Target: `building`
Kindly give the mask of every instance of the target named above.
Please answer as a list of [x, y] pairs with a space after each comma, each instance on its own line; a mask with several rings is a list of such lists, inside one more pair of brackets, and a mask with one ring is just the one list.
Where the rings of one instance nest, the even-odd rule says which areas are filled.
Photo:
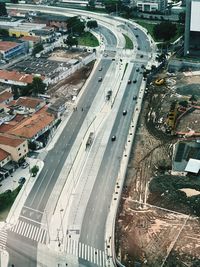
[[28, 42], [28, 46], [29, 48], [33, 48], [34, 46], [35, 45], [41, 42], [41, 38], [36, 36], [25, 36], [19, 39], [24, 42]]
[[13, 99], [13, 94], [8, 91], [3, 91], [5, 92], [0, 93], [0, 104], [9, 104]]
[[185, 169], [185, 171], [190, 173], [197, 174], [199, 173], [200, 167], [200, 160], [195, 159], [191, 158], [190, 158]]
[[11, 157], [10, 153], [9, 153], [4, 150], [0, 148], [0, 168], [4, 166], [6, 164], [11, 161]]
[[185, 33], [184, 52], [185, 57], [186, 55], [199, 56], [200, 54], [200, 7], [200, 0], [187, 0], [186, 3], [186, 14]]
[[11, 159], [16, 162], [18, 162], [24, 159], [26, 156], [28, 152], [28, 144], [26, 139], [20, 138], [19, 137], [7, 134], [0, 134], [0, 149], [2, 149], [11, 155]]
[[[36, 77], [36, 75], [29, 74], [17, 72], [18, 71], [14, 71], [0, 70], [0, 82], [3, 83], [13, 85], [26, 86], [28, 84], [32, 83], [34, 77]], [[44, 83], [45, 81], [45, 77], [43, 76], [39, 76], [43, 81]], [[38, 78], [38, 75], [37, 76]]]
[[47, 25], [45, 26], [54, 27], [56, 29], [63, 30], [67, 30], [67, 19], [69, 19], [65, 16], [58, 15], [54, 14], [44, 14], [40, 13], [37, 15], [32, 17], [34, 21], [35, 22], [40, 23], [44, 23]]
[[38, 138], [41, 139], [40, 137], [51, 130], [51, 129], [55, 124], [55, 117], [51, 114], [48, 113], [44, 111], [45, 112], [39, 112], [34, 114], [30, 117], [27, 118], [23, 120], [17, 125], [7, 132], [13, 135], [27, 139], [29, 143], [34, 142], [38, 140]]
[[9, 60], [13, 58], [22, 54], [26, 54], [27, 50], [27, 47], [25, 42], [18, 43], [16, 42], [4, 41], [0, 41], [0, 58], [5, 60]]
[[137, 7], [139, 11], [146, 12], [157, 12], [155, 11], [165, 12], [165, 11], [167, 7], [167, 2], [169, 1], [165, 0], [138, 0], [137, 3]]
[[42, 100], [37, 98], [29, 97], [19, 97], [15, 102], [15, 104], [10, 107], [13, 111], [13, 113], [18, 114], [32, 114], [36, 112], [41, 109], [41, 108], [45, 106], [46, 102]]

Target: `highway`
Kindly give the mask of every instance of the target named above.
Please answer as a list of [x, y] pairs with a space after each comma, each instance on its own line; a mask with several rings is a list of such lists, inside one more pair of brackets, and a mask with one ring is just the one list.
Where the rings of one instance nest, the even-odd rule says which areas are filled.
[[[151, 46], [147, 37], [140, 29], [135, 30], [134, 26], [128, 24], [129, 32], [137, 36], [137, 45], [139, 49], [133, 58], [124, 57], [119, 60], [123, 61], [123, 67], [121, 70], [119, 66], [122, 62], [118, 60], [121, 56], [121, 50], [117, 50], [118, 44], [124, 43], [124, 38], [122, 35], [120, 41], [112, 32], [113, 30], [101, 25], [99, 29], [100, 34], [104, 36], [105, 40], [105, 50], [115, 50], [114, 54], [108, 55], [100, 61], [99, 66], [103, 66], [101, 73], [98, 66], [77, 105], [77, 111], [73, 112], [67, 124], [53, 149], [49, 151], [45, 159], [45, 164], [30, 193], [21, 212], [18, 224], [15, 228], [8, 232], [7, 247], [10, 257], [9, 263], [17, 267], [25, 266], [29, 267], [42, 266], [42, 260], [37, 257], [38, 252], [37, 249], [38, 243], [47, 244], [47, 233], [46, 226], [43, 224], [47, 205], [65, 162], [70, 158], [71, 151], [80, 145], [77, 140], [82, 140], [85, 134], [83, 131], [87, 116], [98, 116], [90, 113], [92, 104], [98, 108], [96, 104], [96, 96], [100, 90], [106, 91], [110, 88], [114, 93], [115, 89], [115, 83], [111, 80], [115, 76], [123, 77], [119, 84], [119, 89], [111, 103], [111, 108], [108, 112], [108, 117], [103, 123], [96, 133], [96, 140], [102, 136], [102, 141], [104, 145], [104, 150], [101, 145], [98, 147], [94, 145], [89, 153], [94, 153], [98, 162], [95, 166], [94, 184], [84, 207], [82, 206], [76, 211], [80, 216], [76, 215], [74, 220], [80, 218], [81, 224], [79, 242], [86, 244], [92, 248], [104, 251], [105, 247], [105, 225], [108, 214], [113, 193], [115, 192], [116, 177], [118, 172], [121, 159], [123, 155], [124, 148], [136, 102], [133, 97], [138, 94], [143, 77], [141, 66], [144, 64], [146, 66], [150, 56], [151, 50]], [[98, 266], [83, 257], [79, 257], [79, 266]], [[129, 77], [122, 75], [127, 65], [130, 70]], [[59, 193], [55, 202], [51, 203], [51, 207], [53, 210], [59, 198]], [[22, 226], [24, 227], [24, 235], [17, 233]], [[31, 229], [30, 237], [26, 239], [26, 232]], [[91, 163], [91, 156], [85, 163], [87, 172], [87, 164]], [[36, 230], [38, 238], [30, 238]], [[100, 75], [103, 79], [103, 84], [97, 81]], [[62, 8], [56, 8], [56, 12], [63, 12]], [[112, 143], [111, 138], [115, 134], [116, 140]], [[108, 136], [107, 142], [103, 141], [103, 136]], [[123, 117], [123, 110], [127, 110], [127, 114]], [[40, 8], [34, 5], [30, 10]], [[70, 165], [66, 172], [70, 172], [71, 167]], [[130, 78], [131, 84], [126, 83]], [[115, 61], [111, 60], [116, 56]], [[140, 54], [144, 54], [143, 58]], [[103, 262], [100, 266], [104, 266]]]

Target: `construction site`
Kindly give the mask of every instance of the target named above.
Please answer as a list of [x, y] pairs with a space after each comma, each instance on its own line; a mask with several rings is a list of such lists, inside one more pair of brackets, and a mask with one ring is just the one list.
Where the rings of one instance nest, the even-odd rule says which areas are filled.
[[185, 171], [190, 159], [200, 160], [198, 141], [200, 137], [200, 119], [199, 115], [200, 109], [200, 93], [198, 89], [200, 85], [200, 77], [189, 73], [170, 74], [165, 72], [158, 75], [147, 87], [143, 108], [138, 124], [138, 128], [130, 159], [123, 191], [121, 203], [116, 221], [116, 255], [123, 265], [127, 267], [139, 266], [158, 267], [169, 267], [200, 266], [200, 180], [199, 170], [195, 172]]

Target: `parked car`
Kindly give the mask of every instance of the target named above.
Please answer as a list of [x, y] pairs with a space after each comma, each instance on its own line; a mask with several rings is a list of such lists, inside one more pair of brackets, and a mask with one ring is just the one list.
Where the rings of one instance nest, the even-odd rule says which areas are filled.
[[133, 96], [133, 100], [137, 100], [137, 96]]
[[102, 81], [102, 77], [99, 77], [98, 80], [98, 82], [101, 82]]
[[133, 80], [133, 83], [136, 83], [137, 81], [138, 80]]
[[22, 169], [24, 169], [28, 167], [30, 165], [26, 162], [24, 162], [21, 166]]
[[128, 83], [129, 84], [131, 84], [131, 80], [129, 78]]
[[124, 117], [127, 113], [127, 110], [123, 110], [123, 115]]
[[20, 177], [18, 183], [22, 185], [23, 184], [24, 184], [26, 180], [25, 177]]

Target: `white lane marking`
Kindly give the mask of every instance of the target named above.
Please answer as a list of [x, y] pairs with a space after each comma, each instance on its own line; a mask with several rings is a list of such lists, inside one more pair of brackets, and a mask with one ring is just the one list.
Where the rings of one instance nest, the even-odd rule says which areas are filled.
[[39, 229], [38, 226], [34, 234], [33, 239], [33, 240], [37, 240], [37, 236], [39, 232]]
[[23, 235], [26, 236], [29, 229], [29, 225], [30, 224], [26, 223], [25, 230]]

